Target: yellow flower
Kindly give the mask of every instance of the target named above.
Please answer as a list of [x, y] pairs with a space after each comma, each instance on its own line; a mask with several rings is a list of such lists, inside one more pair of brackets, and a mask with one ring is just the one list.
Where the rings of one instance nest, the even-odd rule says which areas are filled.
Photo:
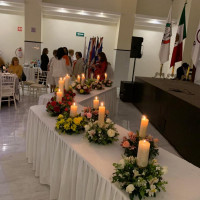
[[82, 89], [80, 89], [80, 93], [84, 93], [84, 90]]
[[73, 121], [76, 125], [80, 125], [81, 120], [82, 122], [82, 117], [76, 117], [78, 118], [74, 118]]
[[71, 126], [71, 129], [74, 131], [76, 131], [77, 126], [74, 124]]
[[69, 118], [65, 121], [68, 122], [72, 122], [72, 118]]
[[59, 123], [57, 121], [56, 126], [56, 128], [59, 129]]
[[58, 87], [57, 87], [53, 90], [56, 92], [58, 92]]
[[69, 130], [70, 128], [70, 124], [68, 123], [67, 122], [64, 126], [65, 131], [66, 130]]
[[61, 120], [57, 122], [60, 124], [64, 124], [65, 122], [64, 118], [63, 120], [62, 118]]
[[70, 90], [72, 90], [72, 86], [70, 84], [69, 89]]
[[60, 119], [64, 117], [61, 113], [58, 117], [58, 119]]

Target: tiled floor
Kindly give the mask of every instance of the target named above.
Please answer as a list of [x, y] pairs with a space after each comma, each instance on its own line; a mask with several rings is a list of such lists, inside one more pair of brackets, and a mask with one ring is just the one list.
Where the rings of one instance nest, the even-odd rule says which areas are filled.
[[[18, 104], [18, 108], [19, 109], [15, 110], [13, 104], [9, 109], [6, 104], [2, 106], [2, 110], [0, 112], [0, 200], [45, 200], [49, 199], [49, 187], [45, 185], [41, 185], [39, 182], [39, 179], [34, 176], [34, 172], [31, 165], [27, 163], [25, 155], [25, 132], [28, 113], [29, 107], [33, 105], [37, 104], [37, 98], [30, 96], [24, 96]], [[114, 121], [118, 124], [130, 130], [134, 131], [138, 130], [140, 125], [141, 114], [131, 103], [127, 103], [121, 102], [118, 98], [117, 103], [117, 114], [114, 118]], [[174, 149], [151, 124], [148, 128], [148, 133], [159, 139], [161, 147], [177, 155], [178, 155]]]

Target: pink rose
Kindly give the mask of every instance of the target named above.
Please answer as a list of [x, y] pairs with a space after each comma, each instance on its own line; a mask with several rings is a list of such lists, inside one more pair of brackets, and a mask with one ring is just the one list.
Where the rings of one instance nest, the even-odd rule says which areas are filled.
[[91, 113], [87, 113], [87, 118], [91, 119], [90, 118], [92, 117], [92, 114]]
[[122, 146], [126, 148], [130, 147], [130, 143], [128, 141], [124, 141], [122, 145]]
[[128, 135], [129, 137], [133, 136], [134, 133], [133, 132], [129, 132]]
[[158, 143], [159, 140], [156, 138], [154, 139], [154, 143]]

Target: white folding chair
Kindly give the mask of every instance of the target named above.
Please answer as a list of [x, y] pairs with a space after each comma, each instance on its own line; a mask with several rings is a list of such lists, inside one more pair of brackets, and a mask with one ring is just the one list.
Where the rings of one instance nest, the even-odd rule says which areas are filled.
[[[3, 74], [0, 79], [1, 80], [0, 87], [0, 110], [1, 108], [1, 102], [6, 101], [8, 101], [8, 105], [10, 108], [10, 101], [14, 101], [15, 109], [17, 109], [15, 97], [15, 78], [17, 78], [13, 75], [9, 74]], [[2, 98], [6, 98], [7, 99], [2, 99]]]

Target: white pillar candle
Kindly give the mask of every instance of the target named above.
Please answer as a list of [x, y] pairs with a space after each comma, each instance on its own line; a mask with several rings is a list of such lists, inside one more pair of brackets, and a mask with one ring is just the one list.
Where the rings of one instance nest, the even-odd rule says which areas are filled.
[[70, 76], [67, 74], [65, 77], [65, 90], [68, 91], [69, 90]]
[[81, 85], [84, 85], [85, 80], [85, 76], [86, 75], [82, 74], [81, 83]]
[[77, 82], [80, 83], [80, 75], [78, 75], [77, 78]]
[[146, 116], [143, 115], [141, 121], [140, 129], [139, 134], [139, 136], [143, 138], [146, 137], [146, 133], [149, 121], [146, 117]]
[[70, 115], [71, 117], [75, 117], [77, 114], [77, 108], [78, 108], [76, 104], [74, 103], [73, 103], [70, 108]]
[[105, 107], [103, 103], [103, 101], [99, 107], [98, 123], [98, 124], [100, 127], [103, 126], [104, 122], [105, 114]]
[[63, 96], [64, 94], [64, 80], [65, 79], [61, 78], [59, 80], [59, 88], [62, 93]]
[[149, 157], [150, 143], [148, 141], [144, 140], [140, 140], [139, 143], [137, 155], [137, 165], [141, 167], [146, 167], [148, 164]]
[[94, 97], [96, 98], [93, 100], [93, 108], [98, 109], [99, 105], [99, 102], [98, 97]]
[[99, 83], [100, 77], [100, 75], [97, 75], [97, 80]]
[[58, 102], [62, 102], [62, 97], [63, 95], [60, 89], [59, 89], [57, 93], [56, 94], [56, 101]]
[[105, 73], [105, 80], [107, 80], [107, 73]]

